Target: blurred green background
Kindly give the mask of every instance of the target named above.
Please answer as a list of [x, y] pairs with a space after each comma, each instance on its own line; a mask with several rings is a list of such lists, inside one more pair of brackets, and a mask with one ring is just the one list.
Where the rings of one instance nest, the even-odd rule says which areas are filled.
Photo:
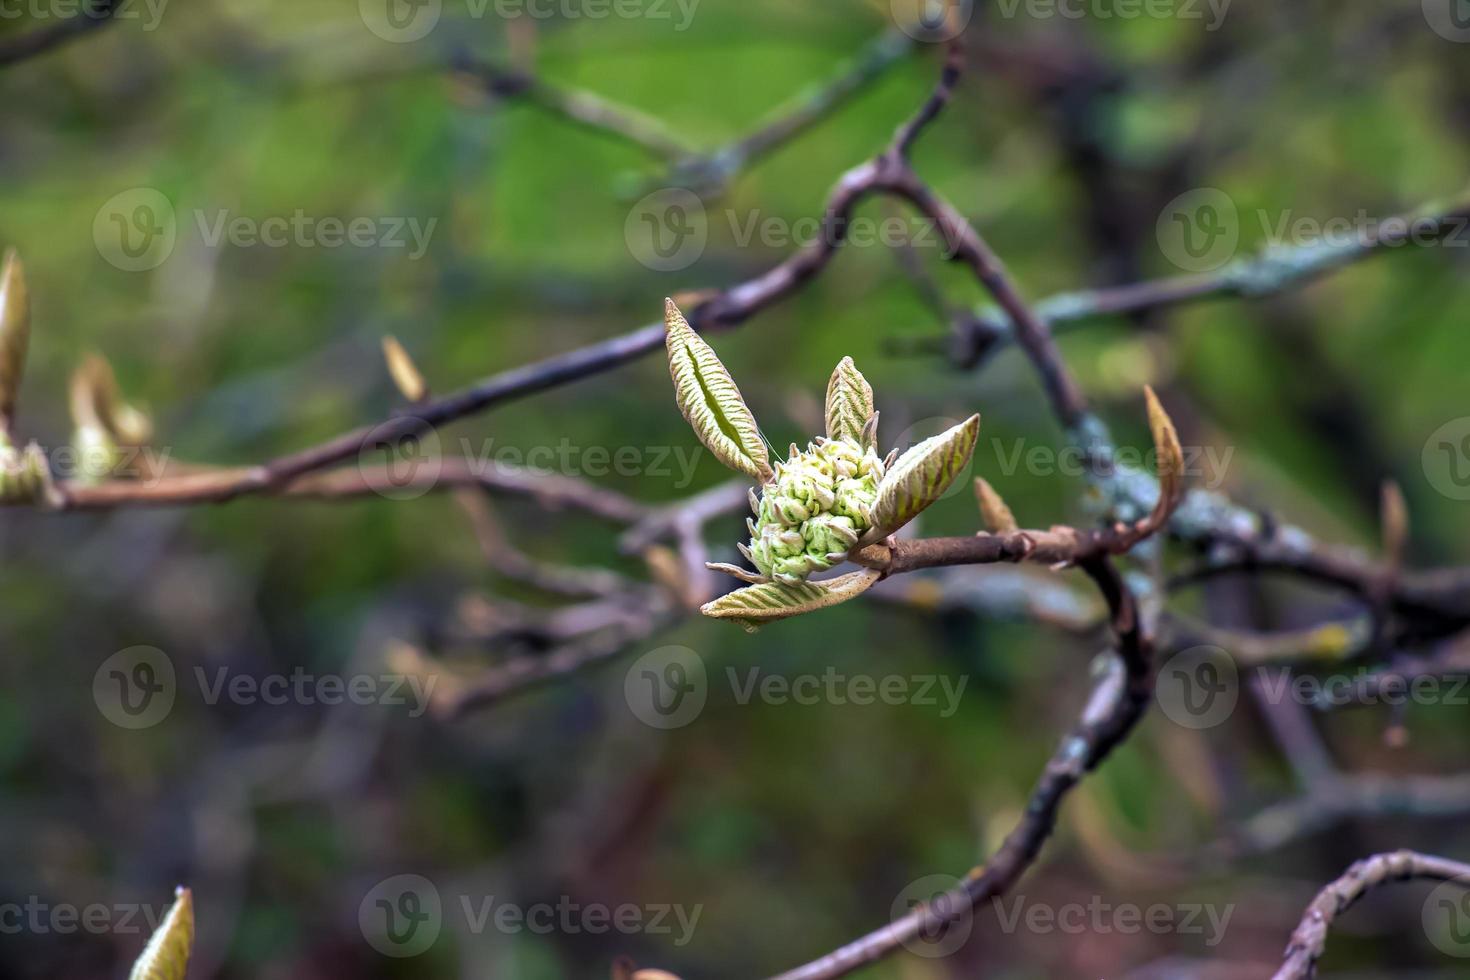
[[[0, 901], [49, 906], [164, 904], [177, 881], [194, 886], [200, 917], [194, 977], [605, 977], [617, 954], [694, 979], [761, 976], [794, 966], [882, 923], [911, 881], [965, 871], [996, 846], [1084, 697], [1101, 633], [867, 600], [748, 635], [723, 623], [687, 620], [603, 666], [449, 723], [391, 708], [204, 704], [192, 672], [374, 674], [397, 643], [471, 670], [521, 652], [455, 640], [452, 624], [496, 603], [551, 604], [488, 568], [451, 497], [325, 503], [248, 499], [217, 507], [52, 515], [0, 511]], [[860, 92], [707, 199], [709, 244], [688, 268], [659, 272], [638, 261], [636, 204], [667, 172], [650, 154], [447, 69], [467, 58], [532, 68], [538, 78], [641, 109], [695, 148], [741, 138], [792, 96], [821, 84], [895, 23], [887, 3], [700, 0], [686, 22], [674, 3], [599, 18], [575, 2], [512, 18], [451, 2], [423, 40], [395, 44], [372, 33], [368, 0], [174, 0], [0, 73], [0, 240], [25, 258], [35, 324], [19, 432], [52, 447], [68, 441], [66, 379], [87, 351], [102, 351], [175, 460], [217, 464], [258, 462], [379, 419], [401, 402], [382, 365], [379, 338], [396, 334], [439, 392], [657, 320], [664, 295], [731, 285], [768, 269], [792, 248], [736, 234], [753, 215], [788, 222], [817, 215], [836, 176], [878, 151], [936, 80], [941, 46], [919, 41]], [[969, 23], [970, 67], [954, 103], [918, 144], [915, 167], [983, 230], [1029, 297], [1180, 273], [1155, 231], [1171, 200], [1195, 188], [1220, 188], [1238, 209], [1239, 255], [1250, 254], [1281, 219], [1384, 218], [1461, 192], [1470, 160], [1470, 47], [1437, 33], [1418, 0], [1230, 5], [1221, 21], [1181, 0], [1171, 16], [1039, 16], [1037, 4], [982, 4]], [[1379, 481], [1398, 479], [1410, 504], [1414, 565], [1470, 560], [1465, 503], [1437, 489], [1420, 456], [1432, 432], [1466, 414], [1470, 305], [1464, 247], [1401, 248], [1288, 294], [1094, 322], [1063, 337], [1065, 356], [1123, 445], [1147, 447], [1140, 386], [1156, 385], [1190, 445], [1232, 451], [1219, 487], [1325, 539], [1374, 547]], [[1142, 855], [1190, 853], [1271, 803], [1300, 793], [1259, 712], [1244, 704], [1227, 724], [1196, 734], [1156, 713], [1066, 806], [1058, 834], [1017, 892], [1029, 904], [1205, 904], [1234, 912], [1217, 946], [1198, 933], [1013, 928], [990, 906], [976, 911], [970, 941], [949, 957], [901, 956], [868, 971], [881, 978], [1266, 975], [1313, 891], [1359, 855], [1403, 845], [1463, 857], [1470, 845], [1462, 818], [1352, 821], [1220, 869], [1168, 875]], [[884, 445], [905, 445], [934, 418], [985, 417], [975, 462], [1029, 527], [1086, 519], [1082, 480], [1004, 464], [1015, 449], [1064, 445], [1025, 359], [1010, 349], [974, 372], [890, 348], [945, 333], [892, 248], [852, 245], [802, 291], [713, 341], [777, 447], [809, 436], [830, 367], [850, 353], [877, 388]], [[461, 421], [440, 437], [526, 452], [537, 446], [694, 448], [658, 356]], [[1335, 933], [1324, 965], [1333, 976], [1461, 976], [1419, 922], [1427, 887], [1378, 895]], [[1464, 707], [1411, 708], [1407, 747], [1385, 746], [1383, 708], [1312, 717], [1344, 770], [1451, 774], [1465, 759]], [[723, 678], [756, 665], [779, 675], [942, 676], [967, 686], [952, 716], [929, 705], [741, 704]], [[458, 899], [700, 908], [693, 934], [471, 929]], [[22, 977], [122, 977], [146, 932], [23, 928], [0, 937], [2, 971]], [[434, 221], [426, 248], [209, 243], [221, 215]], [[691, 725], [664, 732], [641, 723], [623, 697], [627, 664], [671, 642], [697, 650], [712, 677], [708, 705]], [[513, 540], [536, 558], [646, 575], [606, 524], [512, 499], [495, 505]], [[170, 716], [144, 731], [111, 725], [91, 695], [100, 664], [136, 644], [165, 650], [184, 680]], [[442, 935], [423, 955], [395, 960], [376, 951], [359, 928], [359, 905], [380, 881], [403, 873], [432, 880], [444, 902]], [[175, 211], [176, 243], [156, 268], [129, 272], [108, 259], [110, 216], [141, 187], [163, 195]], [[706, 453], [691, 480], [611, 473], [594, 481], [647, 502], [669, 501], [729, 477]], [[1338, 600], [1269, 583], [1257, 597], [1272, 626], [1298, 626]], [[956, 305], [983, 301], [973, 282], [918, 246], [911, 256]], [[972, 533], [979, 524], [967, 491], [925, 514], [924, 533]], [[715, 557], [728, 558], [744, 530], [735, 514], [708, 527]], [[7, 33], [45, 28], [56, 9], [41, 2], [0, 23]], [[1080, 587], [1070, 577], [1020, 585], [1008, 571], [980, 590]], [[873, 201], [858, 213], [874, 220], [907, 213]]]

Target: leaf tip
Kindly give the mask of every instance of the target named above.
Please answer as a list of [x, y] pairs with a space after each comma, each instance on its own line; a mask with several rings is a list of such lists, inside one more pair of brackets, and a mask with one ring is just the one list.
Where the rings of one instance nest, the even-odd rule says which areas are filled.
[[410, 356], [398, 340], [393, 335], [386, 335], [382, 341], [382, 348], [389, 372], [395, 384], [406, 399], [413, 404], [425, 400], [428, 393], [427, 383]]
[[982, 477], [976, 477], [974, 487], [977, 500], [983, 521], [990, 532], [995, 534], [1008, 533], [1018, 530], [1018, 525], [1009, 507], [999, 493]]

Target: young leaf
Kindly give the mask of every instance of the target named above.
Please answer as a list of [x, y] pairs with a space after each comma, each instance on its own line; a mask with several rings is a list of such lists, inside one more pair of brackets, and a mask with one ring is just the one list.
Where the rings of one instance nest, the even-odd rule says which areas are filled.
[[411, 403], [416, 404], [425, 400], [429, 396], [427, 383], [410, 356], [395, 337], [390, 335], [383, 338], [382, 345], [385, 358], [391, 377], [403, 396]]
[[825, 409], [827, 437], [834, 440], [843, 439], [862, 444], [869, 419], [874, 415], [874, 398], [872, 388], [855, 365], [851, 357], [845, 357], [839, 362], [830, 379], [826, 395]]
[[1150, 533], [1162, 528], [1177, 507], [1184, 490], [1184, 462], [1182, 450], [1175, 427], [1150, 386], [1145, 386], [1148, 419], [1156, 450], [1160, 495], [1154, 511], [1145, 521]]
[[892, 534], [941, 497], [968, 464], [978, 438], [980, 416], [974, 415], [967, 420], [912, 447], [895, 461], [880, 484], [872, 511], [872, 523], [875, 530], [868, 533], [869, 540]]
[[1009, 507], [995, 489], [982, 476], [975, 479], [975, 491], [982, 517], [988, 530], [995, 534], [1009, 533], [1018, 530], [1018, 525]]
[[148, 943], [129, 975], [129, 980], [184, 980], [194, 936], [194, 916], [191, 891], [180, 886], [176, 891], [176, 899], [163, 921]]
[[862, 594], [880, 578], [882, 573], [874, 568], [862, 570], [822, 581], [809, 581], [794, 586], [773, 582], [750, 586], [727, 594], [700, 607], [702, 613], [713, 618], [732, 619], [752, 629], [756, 624], [774, 621], [836, 605]]
[[767, 449], [754, 418], [730, 375], [713, 351], [689, 325], [670, 298], [666, 303], [666, 344], [678, 406], [700, 440], [721, 462], [764, 483], [772, 476]]
[[4, 266], [0, 271], [0, 438], [13, 415], [24, 368], [29, 341], [30, 323], [30, 309], [28, 291], [22, 264], [13, 250], [5, 254]]

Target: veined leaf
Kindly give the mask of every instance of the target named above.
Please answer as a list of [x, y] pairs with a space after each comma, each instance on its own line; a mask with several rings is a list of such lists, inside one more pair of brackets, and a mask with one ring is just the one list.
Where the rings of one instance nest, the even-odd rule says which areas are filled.
[[872, 388], [855, 365], [851, 357], [845, 357], [839, 362], [830, 379], [826, 395], [825, 409], [827, 437], [834, 440], [845, 439], [862, 445], [869, 419], [874, 415], [874, 397]]
[[864, 569], [823, 581], [809, 581], [794, 586], [776, 582], [754, 585], [730, 593], [700, 607], [702, 613], [713, 618], [732, 619], [753, 630], [757, 624], [774, 621], [836, 605], [862, 594], [882, 576], [876, 569]]
[[191, 892], [186, 888], [181, 887], [176, 890], [176, 899], [163, 921], [148, 943], [129, 975], [129, 980], [184, 980], [194, 936], [194, 916]]
[[772, 475], [768, 452], [753, 416], [730, 375], [708, 344], [691, 327], [670, 298], [666, 303], [666, 343], [678, 406], [700, 440], [722, 463], [766, 483]]
[[978, 438], [980, 416], [974, 415], [967, 420], [912, 447], [898, 458], [880, 483], [872, 512], [874, 531], [869, 534], [870, 539], [887, 535], [896, 531], [941, 497], [968, 465]]

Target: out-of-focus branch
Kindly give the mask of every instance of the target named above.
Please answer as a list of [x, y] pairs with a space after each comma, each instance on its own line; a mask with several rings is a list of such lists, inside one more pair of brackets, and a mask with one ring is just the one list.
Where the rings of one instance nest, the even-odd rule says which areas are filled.
[[1224, 864], [1247, 856], [1272, 852], [1296, 840], [1324, 832], [1352, 820], [1402, 816], [1421, 818], [1444, 818], [1470, 814], [1470, 775], [1437, 776], [1403, 776], [1366, 773], [1341, 774], [1333, 773], [1315, 781], [1302, 796], [1263, 809], [1203, 852], [1206, 863]]
[[1065, 737], [1034, 788], [1022, 819], [987, 863], [972, 870], [958, 888], [819, 959], [780, 975], [774, 980], [824, 980], [844, 976], [897, 950], [905, 941], [944, 927], [949, 919], [1007, 891], [1031, 865], [1054, 828], [1059, 807], [1069, 791], [1127, 737], [1147, 707], [1152, 691], [1152, 647], [1131, 594], [1107, 557], [1097, 557], [1083, 565], [1107, 601], [1118, 654], [1092, 694], [1076, 728]]
[[0, 67], [12, 65], [48, 52], [112, 23], [123, 0], [94, 0], [80, 4], [77, 13], [57, 20], [40, 28], [0, 39]]
[[1371, 890], [1390, 882], [1423, 879], [1458, 882], [1470, 888], [1470, 865], [1439, 857], [1403, 850], [1373, 856], [1354, 863], [1342, 876], [1325, 887], [1308, 907], [1287, 948], [1285, 960], [1272, 980], [1303, 980], [1314, 975], [1316, 962], [1323, 955], [1329, 930], [1337, 918]]
[[616, 136], [672, 163], [688, 158], [694, 151], [658, 120], [635, 109], [615, 103], [585, 90], [562, 88], [526, 72], [502, 67], [478, 58], [464, 55], [456, 59], [454, 70], [474, 80], [492, 96], [519, 99], [587, 128]]
[[[325, 501], [351, 498], [476, 488], [534, 499], [550, 509], [575, 509], [612, 522], [634, 525], [650, 517], [651, 509], [619, 493], [563, 474], [531, 470], [497, 461], [477, 462], [462, 458], [438, 457], [421, 461], [416, 467], [373, 464], [310, 475], [268, 491], [272, 495], [292, 499]], [[66, 481], [56, 484], [55, 508], [63, 510], [97, 510], [123, 506], [171, 505], [206, 500], [249, 479], [250, 470], [226, 469], [203, 469], [145, 480], [113, 480], [97, 484]]]
[[736, 176], [762, 158], [816, 125], [838, 108], [883, 75], [886, 70], [909, 53], [915, 47], [912, 39], [901, 31], [891, 30], [877, 37], [862, 51], [838, 67], [829, 80], [813, 85], [770, 113], [765, 121], [749, 134], [708, 152], [695, 152], [676, 162], [662, 184], [686, 188], [704, 195], [720, 195]]
[[[1379, 224], [1350, 242], [1272, 248], [1232, 262], [1215, 272], [1171, 277], [1102, 289], [1060, 293], [1036, 302], [1034, 310], [1057, 333], [1103, 318], [1220, 299], [1261, 299], [1298, 288], [1365, 259], [1407, 245], [1422, 245], [1465, 231], [1470, 214], [1470, 198], [1461, 197], [1449, 202], [1432, 202]], [[897, 340], [889, 346], [896, 353], [936, 354], [948, 357], [958, 368], [975, 368], [1016, 339], [1004, 310], [990, 307], [962, 319], [950, 333], [939, 337]]]

